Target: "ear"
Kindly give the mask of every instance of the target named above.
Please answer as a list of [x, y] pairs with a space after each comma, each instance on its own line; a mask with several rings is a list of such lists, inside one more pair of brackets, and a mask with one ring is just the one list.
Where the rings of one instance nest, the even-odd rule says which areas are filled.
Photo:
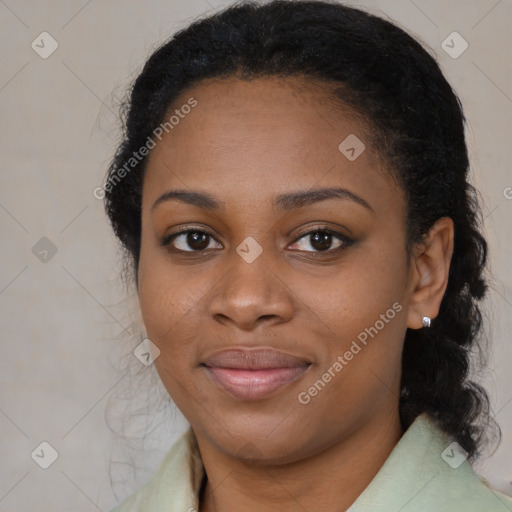
[[409, 279], [410, 287], [410, 298], [407, 322], [407, 327], [413, 329], [419, 329], [423, 327], [422, 320], [424, 315], [433, 319], [438, 315], [441, 302], [447, 286], [450, 266], [454, 243], [454, 228], [452, 218], [444, 217], [437, 220], [430, 230], [425, 241], [414, 248], [411, 262]]

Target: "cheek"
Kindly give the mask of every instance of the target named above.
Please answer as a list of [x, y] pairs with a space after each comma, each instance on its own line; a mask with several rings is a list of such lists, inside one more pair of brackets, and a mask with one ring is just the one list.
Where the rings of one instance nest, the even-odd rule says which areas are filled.
[[[375, 247], [364, 248], [331, 273], [328, 279], [302, 279], [302, 285], [297, 284], [296, 290], [300, 285], [301, 293], [312, 312], [323, 320], [331, 335], [339, 332], [341, 340], [353, 339], [366, 328], [370, 327], [384, 315], [388, 319], [395, 320], [397, 307], [391, 308], [396, 301], [404, 308], [402, 302], [406, 282], [405, 261], [398, 251], [388, 251]], [[386, 326], [396, 323], [390, 321]]]
[[148, 338], [156, 344], [161, 351], [160, 362], [164, 361], [176, 369], [181, 365], [190, 366], [194, 347], [196, 342], [200, 320], [197, 316], [201, 305], [202, 295], [188, 291], [195, 288], [188, 278], [186, 285], [179, 282], [160, 279], [141, 281], [139, 296], [141, 311]]
[[187, 407], [187, 394], [185, 390], [190, 388], [195, 358], [195, 336], [197, 336], [197, 322], [191, 320], [199, 299], [191, 290], [195, 289], [190, 279], [181, 279], [168, 275], [169, 269], [165, 274], [154, 261], [146, 267], [141, 258], [139, 285], [139, 302], [147, 336], [158, 348], [160, 352], [154, 363], [163, 385], [178, 407]]
[[143, 237], [139, 267], [138, 295], [140, 307], [145, 326], [149, 337], [153, 336], [156, 342], [168, 342], [167, 337], [171, 340], [176, 338], [175, 332], [187, 323], [187, 317], [197, 308], [205, 294], [206, 290], [204, 282], [199, 282], [194, 273], [185, 267], [175, 267], [171, 266], [165, 251], [160, 247], [145, 241]]

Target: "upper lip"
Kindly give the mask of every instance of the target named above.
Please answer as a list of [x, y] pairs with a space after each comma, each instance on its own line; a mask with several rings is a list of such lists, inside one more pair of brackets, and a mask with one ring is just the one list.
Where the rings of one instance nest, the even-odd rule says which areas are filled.
[[304, 358], [292, 355], [278, 350], [267, 348], [245, 349], [247, 348], [238, 348], [236, 349], [226, 349], [215, 352], [209, 356], [204, 360], [204, 364], [209, 367], [255, 370], [307, 366], [312, 363]]

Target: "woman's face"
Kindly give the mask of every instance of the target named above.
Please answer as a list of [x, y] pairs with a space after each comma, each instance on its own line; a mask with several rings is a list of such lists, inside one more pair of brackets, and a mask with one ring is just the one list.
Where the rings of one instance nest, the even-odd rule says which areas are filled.
[[[179, 118], [150, 153], [143, 186], [141, 251], [138, 281], [140, 305], [148, 337], [160, 350], [155, 366], [169, 394], [191, 424], [198, 438], [235, 457], [251, 456], [277, 462], [292, 461], [319, 452], [357, 429], [371, 418], [387, 418], [398, 413], [401, 352], [408, 319], [411, 282], [405, 247], [405, 200], [370, 145], [361, 122], [332, 103], [324, 86], [305, 87], [299, 79], [260, 79], [249, 82], [234, 79], [203, 82], [181, 96], [175, 105]], [[181, 109], [192, 96], [198, 105]], [[338, 194], [314, 191], [339, 188]], [[169, 237], [184, 228], [190, 232]]]

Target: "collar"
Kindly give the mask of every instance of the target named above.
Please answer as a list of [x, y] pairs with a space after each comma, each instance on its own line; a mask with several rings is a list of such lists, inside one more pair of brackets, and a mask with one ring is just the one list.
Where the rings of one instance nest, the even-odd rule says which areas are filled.
[[[403, 435], [371, 482], [346, 512], [426, 512], [439, 510], [473, 512], [503, 512], [512, 511], [512, 498], [490, 489], [473, 470], [456, 443], [438, 427], [435, 421], [426, 413], [421, 413]], [[153, 511], [184, 512], [197, 512], [199, 508], [199, 494], [205, 474], [195, 435], [190, 428], [177, 440], [166, 455], [157, 471], [146, 485], [111, 512], [148, 512]]]

